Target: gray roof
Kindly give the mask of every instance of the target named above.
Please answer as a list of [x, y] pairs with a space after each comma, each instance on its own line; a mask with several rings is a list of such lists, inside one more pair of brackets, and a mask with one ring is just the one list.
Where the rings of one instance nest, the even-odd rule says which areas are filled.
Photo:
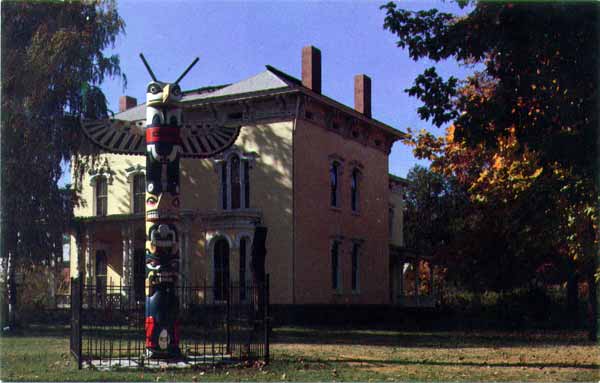
[[[270, 90], [283, 89], [289, 86], [289, 84], [271, 71], [267, 70], [252, 77], [224, 87], [217, 87], [212, 91], [197, 93], [195, 92], [185, 93], [182, 99], [183, 103], [207, 100], [215, 98], [237, 95], [253, 93]], [[146, 119], [145, 110], [145, 103], [143, 103], [120, 113], [116, 114], [115, 118], [120, 120], [131, 121]]]
[[252, 77], [211, 92], [199, 94], [186, 94], [183, 98], [183, 102], [208, 99], [220, 97], [265, 91], [279, 89], [288, 87], [287, 83], [283, 81], [277, 76], [270, 71], [266, 70]]

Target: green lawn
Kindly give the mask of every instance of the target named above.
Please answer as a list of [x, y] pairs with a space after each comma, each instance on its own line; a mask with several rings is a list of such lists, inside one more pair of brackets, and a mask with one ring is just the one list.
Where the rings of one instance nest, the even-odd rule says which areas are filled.
[[69, 352], [69, 341], [65, 330], [52, 333], [29, 331], [0, 338], [0, 380], [5, 381], [23, 380], [112, 381], [204, 381], [260, 381], [281, 380], [314, 381], [398, 380], [427, 381], [599, 381], [600, 349], [586, 340], [584, 332], [410, 332], [375, 330], [338, 330], [295, 328], [275, 329], [271, 345], [272, 361], [268, 366], [240, 367], [176, 370], [98, 371], [85, 369], [79, 371]]

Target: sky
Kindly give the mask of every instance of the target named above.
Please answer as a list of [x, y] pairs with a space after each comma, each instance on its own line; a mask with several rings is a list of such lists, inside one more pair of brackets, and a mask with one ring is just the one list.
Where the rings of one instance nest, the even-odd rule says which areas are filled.
[[[206, 86], [233, 83], [255, 75], [265, 70], [265, 65], [271, 65], [297, 78], [301, 78], [301, 50], [304, 45], [315, 45], [322, 52], [322, 93], [353, 108], [353, 76], [362, 72], [372, 78], [372, 117], [402, 131], [409, 127], [414, 130], [427, 129], [438, 135], [444, 131], [420, 119], [416, 111], [421, 103], [404, 92], [425, 69], [433, 65], [443, 78], [452, 75], [462, 80], [473, 70], [451, 61], [436, 63], [428, 60], [412, 61], [407, 51], [396, 47], [397, 38], [390, 32], [383, 29], [385, 11], [378, 8], [387, 1], [241, 1], [209, 2], [193, 0], [178, 0], [167, 2], [156, 0], [119, 0], [118, 10], [125, 23], [125, 34], [119, 36], [114, 47], [107, 49], [107, 54], [119, 54], [121, 68], [127, 79], [127, 87], [118, 79], [107, 80], [101, 86], [113, 111], [118, 111], [118, 97], [124, 94], [136, 97], [139, 103], [145, 102], [145, 90], [150, 78], [139, 57], [139, 52], [144, 54], [159, 80], [174, 81], [196, 56], [201, 59], [180, 83], [184, 90]], [[390, 173], [405, 177], [410, 168], [416, 164], [428, 165], [427, 161], [417, 161], [408, 147], [397, 141], [393, 146], [389, 161]], [[435, 8], [456, 14], [464, 14], [468, 10], [462, 10], [452, 3], [440, 1], [400, 1], [398, 7], [413, 10]], [[61, 182], [68, 182], [67, 175]]]

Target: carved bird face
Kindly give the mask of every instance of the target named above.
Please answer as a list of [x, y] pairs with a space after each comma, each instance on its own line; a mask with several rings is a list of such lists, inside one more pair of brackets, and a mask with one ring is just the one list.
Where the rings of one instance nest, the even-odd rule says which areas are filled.
[[166, 83], [158, 81], [151, 81], [147, 87], [147, 106], [157, 107], [164, 106], [174, 106], [178, 105], [182, 98], [182, 94], [179, 84], [174, 84]]

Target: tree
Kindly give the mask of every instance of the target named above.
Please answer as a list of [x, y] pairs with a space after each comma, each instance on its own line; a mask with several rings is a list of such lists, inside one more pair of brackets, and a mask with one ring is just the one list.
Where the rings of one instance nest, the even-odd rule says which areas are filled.
[[[382, 6], [386, 11], [384, 27], [398, 36], [398, 46], [407, 49], [414, 60], [428, 58], [437, 61], [452, 58], [466, 65], [477, 63], [484, 68], [461, 82], [452, 77], [444, 81], [432, 67], [416, 78], [414, 86], [406, 91], [424, 102], [418, 111], [423, 119], [430, 120], [438, 127], [451, 122], [446, 137], [437, 138], [429, 134], [409, 137], [406, 141], [415, 147], [415, 155], [433, 160], [433, 169], [455, 175], [467, 187], [473, 200], [502, 207], [523, 206], [530, 213], [517, 216], [512, 224], [530, 228], [521, 235], [549, 243], [575, 265], [575, 270], [591, 285], [590, 304], [593, 317], [590, 328], [590, 337], [596, 337], [597, 298], [598, 214], [598, 35], [597, 31], [599, 8], [597, 3], [478, 3], [467, 16], [459, 17], [435, 10], [412, 12], [400, 9], [393, 3]], [[468, 2], [458, 1], [463, 8]]]
[[118, 55], [106, 56], [104, 50], [114, 42], [118, 34], [124, 31], [124, 23], [117, 12], [114, 1], [103, 0], [95, 2], [7, 2], [2, 5], [2, 45], [1, 164], [1, 247], [0, 254], [5, 261], [11, 255], [16, 267], [25, 267], [29, 264], [39, 263], [52, 264], [54, 256], [62, 254], [62, 237], [67, 228], [72, 210], [70, 202], [73, 195], [59, 189], [57, 183], [62, 174], [61, 163], [70, 161], [73, 156], [78, 156], [72, 164], [79, 175], [90, 162], [82, 155], [84, 147], [78, 121], [82, 114], [99, 117], [107, 114], [106, 101], [98, 86], [108, 76], [121, 76]]

